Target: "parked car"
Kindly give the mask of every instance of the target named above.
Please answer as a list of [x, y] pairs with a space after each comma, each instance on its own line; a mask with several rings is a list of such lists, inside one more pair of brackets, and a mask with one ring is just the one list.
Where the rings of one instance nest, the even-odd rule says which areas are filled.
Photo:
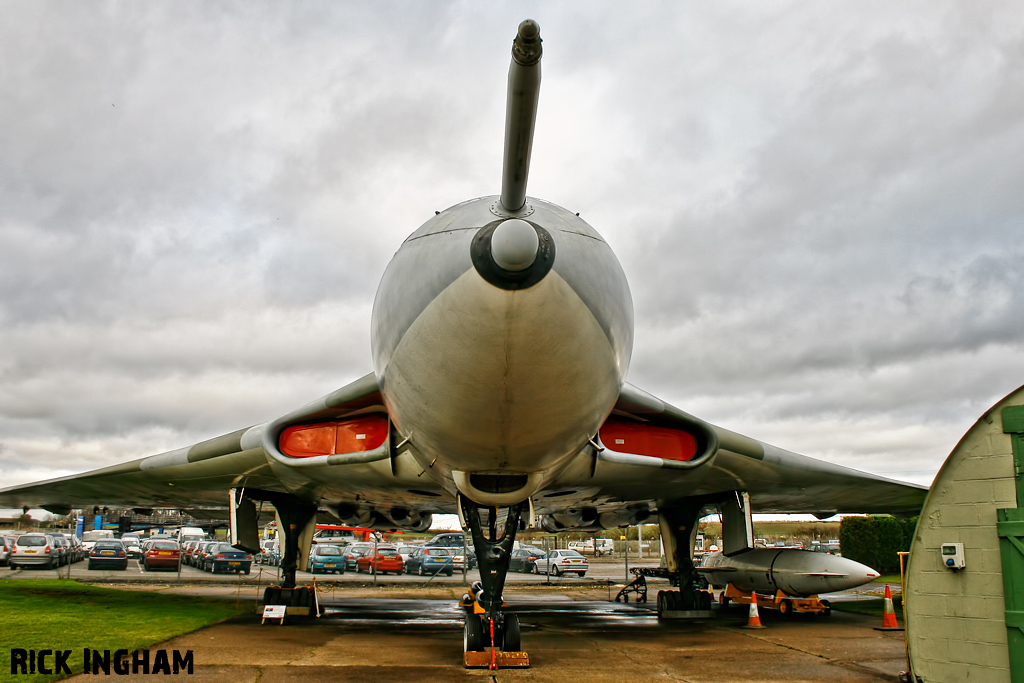
[[421, 547], [417, 545], [396, 545], [397, 552], [403, 557], [403, 562], [407, 563], [409, 559], [415, 551]]
[[181, 550], [179, 544], [174, 541], [161, 540], [151, 543], [143, 556], [142, 563], [144, 570], [149, 571], [159, 567], [177, 570], [181, 559]]
[[74, 562], [79, 562], [87, 557], [88, 553], [81, 541], [78, 537], [73, 534], [68, 536], [72, 546], [75, 559]]
[[130, 537], [126, 539], [124, 538], [121, 539], [123, 544], [124, 544], [129, 557], [135, 559], [142, 558], [143, 555], [140, 543], [137, 537]]
[[12, 568], [28, 566], [41, 566], [47, 569], [51, 569], [59, 565], [59, 552], [54, 545], [52, 537], [41, 533], [27, 533], [17, 537], [9, 563]]
[[49, 535], [62, 546], [63, 564], [71, 564], [81, 559], [81, 548], [80, 543], [74, 535], [60, 532], [50, 532]]
[[262, 551], [257, 557], [257, 562], [271, 566], [278, 566], [280, 562], [279, 547], [279, 542], [275, 539], [261, 541], [261, 547]]
[[582, 578], [587, 572], [589, 564], [586, 558], [574, 550], [564, 549], [556, 549], [548, 552], [546, 556], [536, 560], [535, 565], [537, 572], [559, 576], [565, 573], [575, 573]]
[[61, 535], [51, 534], [55, 551], [58, 555], [58, 566], [70, 565], [72, 561], [72, 549], [69, 541]]
[[180, 543], [180, 553], [181, 563], [184, 565], [190, 565], [192, 553], [199, 541], [193, 540], [189, 540], [184, 542]]
[[430, 546], [457, 547], [472, 546], [472, 542], [466, 538], [465, 534], [461, 532], [449, 532], [436, 535], [423, 545]]
[[342, 551], [346, 562], [346, 571], [357, 571], [356, 559], [366, 551], [372, 552], [374, 544], [366, 542], [354, 543], [344, 547]]
[[126, 570], [128, 562], [127, 552], [122, 542], [115, 539], [101, 539], [95, 541], [89, 555], [87, 569], [92, 570], [98, 568], [108, 568]]
[[194, 566], [205, 571], [208, 570], [209, 564], [208, 562], [212, 552], [212, 549], [219, 544], [219, 542], [213, 541], [206, 541], [198, 544], [198, 545], [194, 554]]
[[356, 558], [356, 572], [372, 572], [382, 574], [390, 572], [401, 574], [404, 569], [404, 562], [394, 546], [384, 545], [378, 545], [375, 551], [372, 546], [368, 551]]
[[527, 546], [522, 546], [517, 550], [513, 551], [510, 560], [509, 571], [528, 573], [536, 573], [536, 561], [545, 556], [545, 552], [539, 549]]
[[340, 529], [318, 529], [314, 534], [312, 541], [315, 544], [347, 545], [357, 541], [353, 531]]
[[215, 543], [208, 547], [208, 553], [206, 557], [206, 566], [214, 575], [220, 571], [229, 571], [250, 573], [253, 556], [245, 551], [238, 550], [228, 543]]
[[111, 530], [91, 530], [87, 531], [84, 531], [81, 538], [85, 551], [91, 551], [95, 542], [101, 539], [114, 539], [114, 532]]
[[0, 566], [4, 566], [9, 564], [10, 558], [13, 551], [14, 539], [8, 537], [0, 536]]
[[443, 573], [451, 577], [455, 569], [454, 557], [451, 548], [437, 547], [422, 547], [416, 549], [405, 563], [405, 571], [410, 574], [414, 573], [422, 576]]
[[309, 571], [314, 574], [321, 573], [345, 573], [346, 564], [341, 547], [331, 544], [316, 545], [311, 548], [309, 560]]

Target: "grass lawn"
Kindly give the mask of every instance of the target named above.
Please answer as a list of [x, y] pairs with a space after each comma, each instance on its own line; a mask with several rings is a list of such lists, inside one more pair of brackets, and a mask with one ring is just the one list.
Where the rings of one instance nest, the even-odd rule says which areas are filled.
[[[73, 673], [81, 673], [83, 647], [98, 650], [136, 649], [144, 648], [250, 610], [250, 605], [240, 611], [232, 600], [160, 594], [102, 588], [65, 580], [0, 580], [0, 660], [0, 683], [30, 683], [60, 679], [57, 675], [12, 675], [10, 663], [11, 648], [73, 650], [67, 664]], [[48, 657], [47, 664], [52, 666], [54, 658]]]

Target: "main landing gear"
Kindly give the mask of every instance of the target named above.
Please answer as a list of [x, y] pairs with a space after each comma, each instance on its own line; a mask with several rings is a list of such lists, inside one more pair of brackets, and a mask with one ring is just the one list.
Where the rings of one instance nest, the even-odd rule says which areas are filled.
[[462, 496], [458, 496], [463, 517], [469, 527], [477, 557], [481, 580], [472, 584], [471, 593], [464, 595], [460, 606], [465, 610], [464, 635], [464, 663], [467, 668], [488, 668], [529, 667], [528, 654], [521, 651], [520, 623], [516, 614], [507, 612], [502, 596], [514, 541], [522, 516], [529, 503], [525, 501], [502, 511], [497, 508], [480, 506]]

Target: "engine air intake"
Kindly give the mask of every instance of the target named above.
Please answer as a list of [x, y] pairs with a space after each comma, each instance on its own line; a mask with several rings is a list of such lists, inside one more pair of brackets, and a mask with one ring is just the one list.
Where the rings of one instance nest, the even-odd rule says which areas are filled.
[[697, 441], [693, 435], [683, 430], [658, 426], [625, 419], [615, 416], [610, 416], [601, 427], [599, 433], [602, 444], [611, 450], [622, 453], [655, 457], [669, 460], [688, 461], [694, 458], [697, 452]]
[[293, 426], [284, 430], [279, 440], [280, 450], [289, 456], [301, 458], [335, 454], [354, 453], [375, 450], [383, 445], [388, 436], [388, 417], [381, 415], [363, 415], [345, 420]]

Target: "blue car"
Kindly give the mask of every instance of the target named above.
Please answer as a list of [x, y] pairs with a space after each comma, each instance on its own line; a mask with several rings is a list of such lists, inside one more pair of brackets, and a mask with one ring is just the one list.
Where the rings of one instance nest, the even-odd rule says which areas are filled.
[[323, 573], [336, 573], [341, 574], [345, 573], [346, 567], [346, 561], [341, 548], [336, 545], [314, 545], [311, 549], [308, 568], [310, 572], [314, 574]]
[[[452, 554], [451, 549], [442, 547], [422, 547], [416, 549], [410, 556], [405, 565], [405, 573], [415, 573], [421, 576], [443, 574], [451, 577], [456, 567], [456, 559]], [[461, 570], [461, 561], [457, 566]]]

